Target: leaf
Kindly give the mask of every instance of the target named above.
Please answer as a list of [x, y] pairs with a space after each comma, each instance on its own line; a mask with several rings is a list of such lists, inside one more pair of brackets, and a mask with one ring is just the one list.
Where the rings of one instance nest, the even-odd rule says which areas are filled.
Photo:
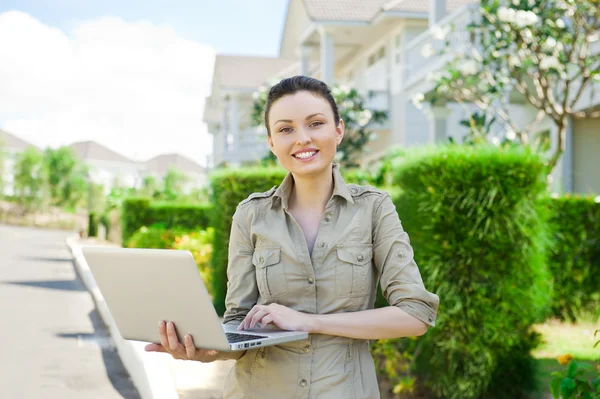
[[576, 385], [574, 380], [570, 378], [565, 378], [561, 380], [560, 385], [560, 391], [562, 396], [566, 398], [569, 398], [572, 392]]
[[560, 380], [558, 379], [554, 379], [552, 381], [551, 380], [550, 389], [554, 399], [559, 399]]

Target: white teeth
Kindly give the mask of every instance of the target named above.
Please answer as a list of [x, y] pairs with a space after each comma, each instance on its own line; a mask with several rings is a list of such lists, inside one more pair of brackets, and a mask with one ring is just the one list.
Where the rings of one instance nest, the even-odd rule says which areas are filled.
[[315, 151], [311, 152], [300, 153], [295, 155], [297, 158], [306, 159], [311, 157], [317, 152]]

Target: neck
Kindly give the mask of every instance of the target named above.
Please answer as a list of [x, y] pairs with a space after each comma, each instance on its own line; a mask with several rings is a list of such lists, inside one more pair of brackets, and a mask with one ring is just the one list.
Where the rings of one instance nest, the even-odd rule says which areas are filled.
[[290, 202], [289, 206], [296, 209], [324, 211], [327, 204], [333, 193], [333, 184], [332, 167], [331, 165], [320, 174], [302, 177], [294, 176], [294, 186], [290, 198]]

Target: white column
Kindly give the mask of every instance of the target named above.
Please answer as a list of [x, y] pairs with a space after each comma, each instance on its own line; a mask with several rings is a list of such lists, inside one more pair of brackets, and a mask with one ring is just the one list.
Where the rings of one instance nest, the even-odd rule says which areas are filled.
[[301, 45], [301, 46], [298, 51], [298, 56], [300, 60], [300, 69], [299, 74], [305, 76], [309, 76], [309, 64], [310, 60], [311, 48], [307, 45]]
[[229, 149], [227, 141], [227, 137], [229, 133], [229, 120], [228, 122], [229, 114], [229, 101], [227, 97], [223, 101], [223, 109], [221, 113], [221, 117], [220, 128], [218, 134], [218, 144], [220, 147], [218, 153], [222, 155], [219, 158], [218, 162], [222, 161]]
[[328, 84], [332, 84], [334, 79], [334, 45], [332, 35], [324, 28], [320, 28], [320, 54], [321, 80]]
[[429, 122], [429, 138], [428, 143], [431, 144], [443, 143], [447, 142], [447, 120], [452, 111], [444, 105], [442, 106], [432, 106], [429, 104], [423, 104], [423, 111]]
[[446, 14], [446, 0], [429, 0], [429, 8], [430, 6], [429, 15], [429, 26], [432, 26], [438, 23]]

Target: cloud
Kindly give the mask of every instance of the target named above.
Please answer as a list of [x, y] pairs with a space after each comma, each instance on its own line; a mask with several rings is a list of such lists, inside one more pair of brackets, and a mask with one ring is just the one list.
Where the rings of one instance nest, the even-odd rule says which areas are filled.
[[212, 140], [202, 120], [204, 100], [210, 89], [215, 53], [211, 47], [181, 38], [169, 26], [158, 26], [146, 21], [131, 23], [115, 17], [108, 17], [81, 23], [68, 35], [60, 30], [47, 26], [23, 12], [13, 11], [0, 14], [0, 127], [41, 147], [67, 145], [75, 141], [94, 140], [132, 158], [143, 160], [161, 153], [178, 152], [206, 165], [206, 156], [212, 153]]

